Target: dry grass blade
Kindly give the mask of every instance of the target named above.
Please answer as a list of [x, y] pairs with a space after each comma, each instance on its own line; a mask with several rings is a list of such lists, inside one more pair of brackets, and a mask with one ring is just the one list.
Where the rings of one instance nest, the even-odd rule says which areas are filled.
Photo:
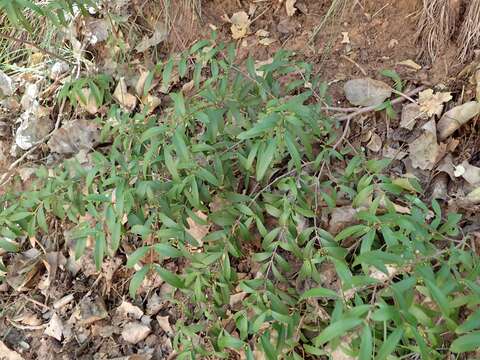
[[420, 16], [418, 25], [417, 40], [420, 44], [420, 57], [427, 58], [433, 62], [436, 58], [440, 50], [445, 47], [451, 38], [457, 22], [460, 10], [460, 0], [423, 0], [423, 7]]
[[464, 21], [463, 21], [458, 40], [460, 46], [459, 59], [463, 62], [469, 60], [474, 49], [478, 48], [480, 44], [480, 0], [471, 0], [466, 10], [465, 17]]

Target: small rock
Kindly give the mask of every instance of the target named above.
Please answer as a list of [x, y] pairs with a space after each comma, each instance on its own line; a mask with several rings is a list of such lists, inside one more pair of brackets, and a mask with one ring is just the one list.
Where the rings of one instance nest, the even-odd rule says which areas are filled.
[[328, 230], [332, 235], [336, 235], [342, 230], [348, 226], [358, 223], [357, 216], [357, 210], [350, 206], [345, 206], [341, 207], [338, 207], [334, 209], [331, 215], [331, 218], [329, 222], [329, 226]]
[[123, 330], [121, 335], [125, 341], [131, 344], [136, 344], [145, 339], [149, 335], [151, 331], [150, 327], [145, 325], [140, 322], [131, 322], [126, 325]]
[[344, 89], [347, 100], [352, 104], [358, 106], [376, 106], [382, 104], [387, 98], [391, 96], [392, 91], [389, 85], [383, 82], [369, 78], [364, 78], [360, 79], [356, 79], [347, 81], [344, 86]]
[[155, 292], [153, 292], [152, 296], [148, 299], [146, 310], [147, 314], [152, 315], [154, 315], [158, 313], [162, 308], [164, 304], [161, 297]]
[[14, 88], [12, 79], [2, 71], [0, 69], [0, 98], [7, 97], [13, 95], [13, 94], [15, 90]]
[[94, 45], [101, 42], [107, 40], [109, 33], [109, 25], [107, 19], [103, 19], [87, 18], [90, 19], [86, 22], [85, 29], [85, 34], [88, 38], [90, 44]]
[[77, 308], [75, 312], [75, 317], [77, 318], [79, 325], [87, 325], [92, 323], [96, 321], [104, 319], [108, 317], [108, 313], [106, 309], [104, 301], [101, 297], [97, 297], [93, 300], [88, 297], [82, 299]]
[[0, 137], [7, 137], [10, 133], [10, 126], [6, 122], [0, 121]]
[[21, 103], [22, 107], [24, 110], [28, 110], [32, 108], [37, 101], [37, 98], [39, 94], [39, 89], [36, 83], [30, 83], [26, 85], [24, 95], [22, 96]]
[[15, 351], [11, 350], [0, 340], [0, 353], [1, 359], [10, 360], [24, 360], [24, 358], [19, 354]]
[[47, 144], [51, 151], [60, 154], [73, 154], [77, 153], [82, 149], [90, 150], [98, 143], [100, 135], [98, 127], [93, 123], [83, 119], [81, 119], [67, 124], [54, 132]]
[[21, 124], [16, 132], [15, 139], [16, 144], [23, 150], [27, 150], [34, 146], [39, 141], [49, 134], [54, 127], [53, 123], [49, 116], [49, 113], [46, 108], [42, 107], [36, 103], [20, 116]]
[[54, 80], [58, 80], [61, 76], [69, 70], [69, 66], [66, 62], [60, 61], [58, 61], [51, 67], [49, 75], [50, 79]]

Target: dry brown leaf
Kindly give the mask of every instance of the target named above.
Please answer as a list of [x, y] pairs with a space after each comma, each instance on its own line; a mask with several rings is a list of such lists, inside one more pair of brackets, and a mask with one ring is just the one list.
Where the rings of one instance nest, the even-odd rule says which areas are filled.
[[418, 100], [420, 107], [421, 112], [425, 113], [429, 116], [434, 116], [432, 115], [440, 116], [443, 110], [443, 103], [450, 101], [452, 97], [450, 92], [438, 92], [434, 94], [433, 89], [427, 89], [419, 93], [419, 100]]
[[83, 96], [86, 100], [86, 103], [83, 102], [81, 98], [77, 95], [77, 100], [79, 103], [89, 114], [94, 115], [99, 112], [99, 108], [94, 97], [91, 93], [91, 91], [89, 88], [85, 88], [81, 90], [83, 94]]
[[290, 17], [294, 15], [297, 9], [295, 8], [295, 4], [297, 0], [286, 0], [285, 4], [286, 8], [287, 16], [288, 16]]
[[268, 37], [270, 34], [270, 32], [266, 30], [262, 29], [258, 30], [255, 34], [256, 36], [261, 37]]
[[113, 94], [113, 97], [122, 107], [123, 108], [128, 111], [132, 111], [136, 106], [137, 102], [137, 98], [133, 95], [129, 93], [128, 92], [127, 85], [125, 79], [122, 77], [119, 82]]
[[148, 326], [140, 322], [135, 321], [130, 323], [126, 324], [121, 334], [123, 339], [127, 342], [131, 344], [136, 344], [143, 340], [150, 334], [151, 330]]
[[276, 39], [270, 38], [263, 38], [259, 40], [259, 43], [260, 45], [269, 46], [275, 42], [276, 42]]
[[437, 126], [439, 134], [439, 139], [443, 140], [455, 132], [460, 127], [465, 124], [476, 116], [480, 113], [480, 102], [475, 101], [471, 101], [464, 104], [455, 107], [445, 113], [439, 121]]
[[44, 332], [45, 334], [54, 338], [58, 340], [59, 341], [61, 341], [64, 329], [63, 323], [62, 322], [59, 316], [55, 313], [54, 312]]
[[412, 166], [424, 170], [431, 170], [439, 159], [444, 149], [437, 142], [436, 128], [435, 121], [432, 119], [423, 126], [424, 133], [411, 143], [409, 147], [410, 158], [412, 162]]
[[125, 301], [122, 301], [121, 305], [117, 307], [116, 311], [118, 315], [125, 319], [130, 318], [137, 320], [139, 320], [144, 314], [142, 310], [138, 307], [129, 302]]
[[250, 22], [248, 14], [244, 11], [240, 11], [233, 14], [230, 20], [230, 21], [232, 25], [231, 26], [232, 38], [236, 40], [242, 38], [246, 36], [249, 30]]
[[[199, 247], [203, 245], [203, 238], [208, 234], [210, 229], [210, 225], [208, 223], [207, 225], [197, 224], [190, 216], [187, 220], [189, 227], [186, 231], [199, 243]], [[194, 214], [197, 216], [202, 220], [207, 220], [207, 215], [200, 211], [198, 211]]]
[[385, 273], [375, 268], [372, 269], [369, 273], [369, 277], [383, 282], [394, 276], [398, 271], [398, 267], [391, 265], [386, 265], [387, 270], [388, 274]]
[[408, 103], [410, 104], [405, 105], [402, 110], [400, 126], [409, 130], [412, 130], [416, 124], [417, 120], [426, 118], [426, 114], [422, 112], [420, 107], [418, 104], [412, 103]]
[[138, 52], [145, 52], [148, 48], [153, 47], [159, 44], [164, 41], [168, 38], [168, 31], [165, 25], [162, 21], [158, 21], [155, 25], [155, 30], [151, 37], [144, 37], [142, 40], [134, 49]]
[[158, 322], [160, 327], [167, 335], [171, 335], [174, 333], [169, 321], [169, 316], [157, 316], [156, 318]]
[[11, 350], [0, 340], [0, 359], [5, 360], [23, 360], [24, 358], [19, 354], [15, 351]]
[[470, 184], [476, 186], [480, 185], [480, 168], [472, 165], [467, 162], [469, 161], [464, 161], [463, 163], [455, 167], [455, 171], [454, 173], [456, 177], [462, 177]]
[[413, 69], [417, 71], [422, 69], [422, 66], [418, 64], [412, 60], [410, 59], [408, 59], [397, 63], [397, 65], [401, 65], [412, 68]]
[[373, 152], [377, 152], [381, 150], [382, 146], [382, 141], [381, 137], [377, 134], [376, 133], [372, 133], [372, 135], [369, 142], [368, 141], [367, 148], [369, 149]]

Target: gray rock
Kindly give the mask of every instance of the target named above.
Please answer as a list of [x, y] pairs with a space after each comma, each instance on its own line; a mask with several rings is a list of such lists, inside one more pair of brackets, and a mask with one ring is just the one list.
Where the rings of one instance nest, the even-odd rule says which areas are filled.
[[387, 98], [391, 96], [392, 91], [389, 85], [383, 82], [369, 78], [364, 78], [360, 79], [356, 79], [347, 81], [344, 86], [344, 89], [347, 100], [352, 104], [358, 106], [376, 106], [382, 104]]
[[0, 70], [0, 98], [7, 97], [13, 95], [14, 91], [13, 81], [10, 77]]
[[53, 130], [54, 125], [52, 120], [50, 118], [47, 110], [36, 103], [29, 109], [22, 114], [20, 118], [21, 124], [16, 132], [15, 139], [16, 144], [23, 150], [27, 150], [34, 146], [39, 141], [49, 134], [50, 131]]
[[76, 154], [82, 149], [88, 150], [93, 148], [99, 141], [100, 132], [97, 126], [93, 123], [86, 120], [82, 119], [67, 124], [55, 131], [47, 144], [52, 152], [62, 154]]

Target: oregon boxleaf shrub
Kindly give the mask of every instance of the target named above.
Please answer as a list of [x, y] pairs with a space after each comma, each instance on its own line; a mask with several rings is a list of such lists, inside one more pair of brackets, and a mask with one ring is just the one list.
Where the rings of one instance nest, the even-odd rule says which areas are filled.
[[[1, 248], [13, 253], [29, 247], [27, 237], [48, 238], [51, 220], [71, 224], [63, 242], [75, 248], [77, 258], [91, 250], [99, 270], [105, 257], [122, 256], [125, 243], [135, 250], [127, 255], [126, 266], [137, 269], [130, 282], [130, 296], [134, 297], [144, 278], [155, 272], [177, 290], [171, 300], [183, 315], [175, 325], [174, 345], [180, 359], [226, 358], [233, 352], [254, 360], [262, 352], [267, 359], [290, 359], [317, 358], [338, 349], [355, 359], [396, 359], [405, 358], [444, 359], [451, 353], [473, 352], [480, 341], [479, 302], [479, 261], [458, 229], [459, 215], [443, 213], [438, 203], [422, 203], [413, 184], [406, 188], [383, 174], [389, 160], [367, 160], [362, 149], [336, 149], [340, 124], [322, 113], [322, 104], [327, 101], [326, 86], [313, 76], [310, 64], [293, 60], [288, 52], [278, 51], [271, 62], [260, 65], [250, 58], [245, 66], [235, 63], [235, 47], [215, 43], [215, 39], [201, 42], [152, 71], [144, 93], [149, 93], [153, 78], [159, 79], [163, 88], [170, 89], [171, 106], [152, 116], [147, 109], [132, 115], [113, 105], [103, 123], [102, 140], [112, 146], [93, 152], [86, 166], [72, 158], [56, 169], [38, 168], [36, 183], [27, 191], [6, 193], [0, 199]], [[337, 234], [329, 234], [326, 219], [347, 203], [356, 210], [356, 219]], [[189, 230], [192, 222], [209, 228], [206, 237], [196, 239]], [[185, 83], [193, 80], [193, 88], [187, 97], [171, 79], [176, 76]]]

